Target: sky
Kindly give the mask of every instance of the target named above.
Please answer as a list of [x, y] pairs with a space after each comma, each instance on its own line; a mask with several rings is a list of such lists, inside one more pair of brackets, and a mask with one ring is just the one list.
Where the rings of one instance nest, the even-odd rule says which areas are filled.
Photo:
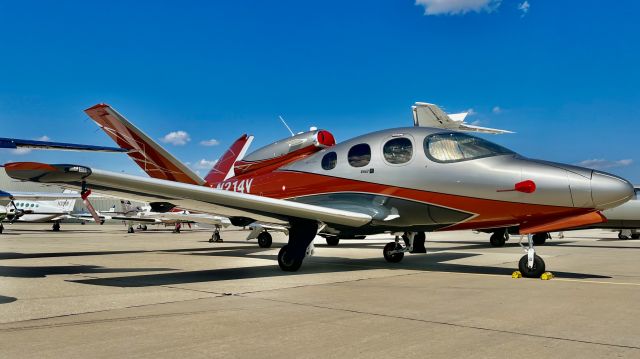
[[[588, 166], [617, 174], [640, 184], [639, 126], [640, 118], [640, 27], [637, 23], [639, 1], [485, 0], [285, 1], [12, 1], [0, 0], [0, 136], [105, 145], [114, 144], [82, 111], [97, 103], [108, 103], [202, 175], [236, 138], [245, 133], [255, 134], [254, 149], [289, 135], [277, 117], [281, 115], [296, 132], [315, 126], [331, 131], [339, 141], [380, 129], [413, 125], [410, 106], [417, 101], [434, 103], [451, 113], [469, 111], [468, 123], [515, 131], [515, 134], [486, 137], [527, 157]], [[142, 173], [124, 154], [111, 154], [0, 150], [0, 163], [15, 161], [38, 161], [87, 165], [102, 169], [137, 174]]]

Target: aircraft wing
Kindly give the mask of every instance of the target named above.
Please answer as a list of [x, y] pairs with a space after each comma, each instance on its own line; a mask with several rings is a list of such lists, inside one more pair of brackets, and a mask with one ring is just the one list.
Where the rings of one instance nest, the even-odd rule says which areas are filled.
[[436, 105], [422, 102], [416, 102], [412, 107], [414, 123], [414, 126], [419, 127], [431, 127], [455, 130], [460, 131], [477, 132], [495, 134], [514, 133], [511, 131], [503, 130], [477, 126], [468, 124], [463, 121], [467, 117], [467, 113], [451, 114], [447, 114]]
[[225, 227], [229, 226], [231, 223], [227, 218], [203, 213], [191, 214], [193, 213], [171, 212], [167, 212], [163, 213], [157, 213], [143, 214], [138, 218], [148, 219], [152, 219], [162, 221], [166, 221], [177, 222], [175, 221], [188, 222], [201, 223], [217, 225], [221, 225]]
[[85, 166], [67, 165], [54, 165], [30, 162], [6, 163], [5, 168], [8, 175], [14, 179], [45, 183], [55, 183], [78, 188], [85, 182], [89, 188], [99, 193], [146, 202], [168, 202], [187, 210], [219, 215], [229, 218], [234, 225], [247, 225], [255, 221], [260, 221], [269, 223], [288, 224], [290, 219], [306, 219], [331, 224], [355, 227], [360, 227], [370, 222], [372, 217], [367, 214], [312, 205], [242, 193], [228, 191], [208, 187], [152, 178], [146, 178], [124, 174], [91, 169]]
[[71, 199], [78, 199], [82, 196], [78, 193], [53, 193], [45, 192], [41, 193], [37, 192], [5, 192], [0, 190], [0, 199], [7, 199], [28, 200], [32, 200], [36, 201], [41, 200]]
[[34, 149], [57, 150], [77, 151], [112, 152], [128, 152], [128, 149], [126, 149], [115, 147], [111, 147], [88, 145], [66, 143], [45, 141], [30, 140], [9, 138], [0, 138], [0, 148], [15, 149], [19, 148]]
[[494, 134], [499, 134], [514, 133], [514, 132], [506, 130], [496, 129], [490, 128], [471, 125], [465, 123], [461, 123], [458, 129], [462, 131], [475, 132]]

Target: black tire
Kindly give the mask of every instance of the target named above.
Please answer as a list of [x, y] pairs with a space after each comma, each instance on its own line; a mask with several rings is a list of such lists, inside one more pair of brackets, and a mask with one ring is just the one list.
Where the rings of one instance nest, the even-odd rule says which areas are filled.
[[127, 233], [132, 234], [130, 233], [134, 233], [134, 231], [133, 227], [129, 227]]
[[259, 234], [257, 238], [258, 244], [260, 248], [270, 248], [272, 245], [272, 237], [269, 232], [264, 231]]
[[325, 238], [328, 246], [336, 246], [339, 244], [340, 238], [336, 236], [330, 236]]
[[390, 242], [385, 245], [385, 246], [383, 250], [383, 255], [386, 261], [392, 263], [396, 263], [400, 262], [403, 258], [404, 257], [404, 253], [403, 252], [391, 254], [387, 252], [393, 251], [400, 246], [395, 242]]
[[618, 234], [618, 238], [622, 240], [628, 239], [629, 238], [625, 235], [623, 235], [621, 231]]
[[528, 256], [524, 255], [519, 262], [519, 270], [524, 277], [531, 278], [539, 278], [545, 271], [545, 263], [543, 259], [537, 255], [534, 255], [534, 259], [533, 268], [529, 269], [527, 265], [528, 263]]
[[504, 233], [500, 232], [494, 232], [490, 237], [490, 242], [491, 246], [496, 247], [502, 247], [504, 246], [506, 241]]
[[280, 250], [278, 254], [278, 263], [281, 270], [288, 272], [293, 272], [298, 271], [302, 264], [303, 259], [294, 259], [287, 256], [288, 245], [284, 245]]
[[147, 225], [143, 225], [141, 229], [144, 231], [147, 231], [148, 227], [147, 229]]
[[60, 224], [58, 223], [54, 223], [52, 227], [52, 230], [55, 232], [60, 231]]
[[633, 239], [640, 239], [640, 233], [634, 233], [636, 234], [632, 234], [631, 237]]
[[544, 245], [549, 235], [545, 232], [541, 233], [539, 233], [533, 234], [533, 243], [536, 245]]
[[4, 229], [4, 227], [1, 223], [0, 225], [0, 234], [2, 234]]

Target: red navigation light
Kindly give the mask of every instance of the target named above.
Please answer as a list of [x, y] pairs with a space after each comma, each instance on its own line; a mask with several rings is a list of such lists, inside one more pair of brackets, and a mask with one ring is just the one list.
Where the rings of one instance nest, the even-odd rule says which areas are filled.
[[319, 130], [316, 136], [317, 140], [317, 142], [321, 145], [328, 147], [335, 145], [335, 139], [333, 135], [329, 132], [325, 130]]
[[535, 192], [536, 188], [536, 183], [531, 180], [526, 180], [515, 184], [515, 188], [514, 186], [515, 191], [526, 193], [531, 193]]

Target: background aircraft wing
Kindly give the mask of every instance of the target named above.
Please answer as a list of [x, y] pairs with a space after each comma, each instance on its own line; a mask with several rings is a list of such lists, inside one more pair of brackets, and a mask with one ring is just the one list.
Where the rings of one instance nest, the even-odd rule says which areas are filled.
[[139, 217], [141, 218], [156, 219], [162, 221], [178, 221], [200, 223], [219, 225], [226, 227], [231, 224], [228, 218], [201, 213], [194, 214], [196, 213], [170, 212], [166, 212], [164, 213], [157, 213], [145, 214]]
[[0, 190], [0, 198], [5, 199], [30, 200], [35, 200], [33, 201], [42, 200], [70, 199], [77, 199], [81, 198], [80, 193], [49, 193], [27, 192], [5, 192]]
[[79, 151], [110, 152], [128, 152], [127, 149], [111, 147], [88, 145], [66, 143], [45, 141], [29, 140], [9, 138], [0, 138], [0, 148], [15, 149], [19, 148], [34, 149], [56, 150]]
[[354, 227], [360, 227], [370, 222], [372, 217], [367, 214], [312, 205], [242, 193], [228, 191], [202, 186], [157, 179], [141, 177], [92, 169], [83, 166], [69, 165], [53, 165], [29, 162], [7, 163], [5, 169], [8, 175], [15, 179], [46, 183], [56, 183], [77, 188], [85, 181], [88, 188], [100, 193], [147, 202], [168, 202], [187, 210], [219, 215], [229, 218], [234, 225], [247, 225], [256, 221], [271, 223], [288, 224], [290, 219], [296, 218], [313, 220], [326, 223]]
[[412, 107], [414, 123], [414, 126], [419, 127], [431, 127], [455, 130], [460, 131], [476, 132], [494, 134], [514, 133], [511, 131], [503, 130], [477, 126], [468, 124], [463, 121], [467, 117], [467, 113], [451, 114], [447, 114], [436, 105], [422, 102], [416, 102]]
[[465, 123], [461, 123], [459, 127], [459, 130], [464, 131], [477, 132], [493, 134], [497, 134], [514, 133], [514, 132], [506, 130], [496, 129], [490, 128], [471, 125]]

